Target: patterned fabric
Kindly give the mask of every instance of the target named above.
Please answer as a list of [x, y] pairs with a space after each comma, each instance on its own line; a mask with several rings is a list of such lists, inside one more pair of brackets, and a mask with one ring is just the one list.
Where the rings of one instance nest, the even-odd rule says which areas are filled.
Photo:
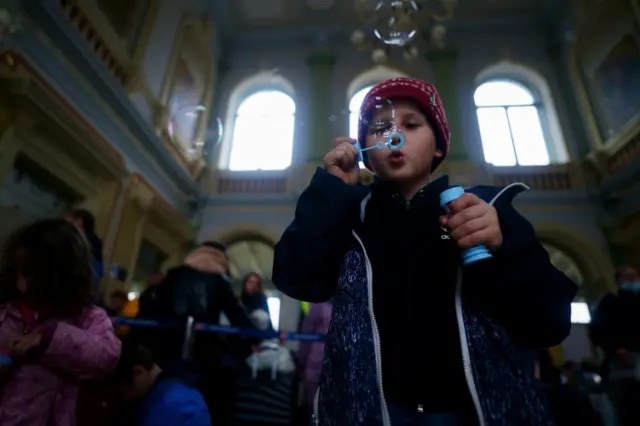
[[[352, 249], [345, 255], [341, 268], [337, 293], [334, 299], [332, 322], [326, 340], [325, 357], [315, 413], [315, 424], [323, 426], [364, 425], [366, 420], [381, 414], [383, 400], [379, 383], [384, 383], [376, 370], [375, 347], [368, 289], [366, 258], [362, 248], [354, 239]], [[554, 423], [545, 404], [536, 389], [532, 374], [527, 374], [522, 362], [523, 352], [512, 346], [504, 330], [483, 313], [465, 303], [465, 296], [463, 291], [460, 296], [464, 324], [471, 363], [470, 368], [476, 390], [480, 401], [484, 426], [552, 426]]]
[[372, 88], [365, 98], [361, 107], [358, 128], [358, 138], [360, 142], [364, 146], [369, 123], [362, 118], [370, 119], [377, 99], [406, 98], [414, 100], [427, 115], [436, 137], [437, 148], [442, 151], [442, 157], [433, 159], [432, 170], [436, 169], [446, 156], [449, 150], [450, 140], [450, 131], [442, 100], [434, 85], [420, 80], [401, 77], [384, 80]]
[[[37, 361], [19, 365], [0, 384], [0, 426], [73, 426], [76, 422], [76, 404], [79, 382], [85, 379], [101, 379], [108, 375], [116, 366], [120, 352], [120, 343], [113, 332], [112, 323], [103, 309], [92, 306], [76, 321], [55, 321], [55, 323], [41, 324], [45, 327], [52, 326], [53, 330], [49, 344]], [[10, 339], [31, 331], [21, 317], [18, 311], [11, 306], [1, 306], [0, 311], [0, 347]]]
[[[325, 355], [318, 399], [318, 410], [320, 414], [316, 419], [317, 424], [329, 426], [361, 426], [369, 414], [381, 411], [381, 401], [377, 378], [372, 326], [369, 310], [366, 267], [364, 254], [356, 250], [347, 252], [342, 264], [337, 293], [334, 295], [332, 319], [325, 345]], [[323, 393], [322, 389], [330, 390]]]

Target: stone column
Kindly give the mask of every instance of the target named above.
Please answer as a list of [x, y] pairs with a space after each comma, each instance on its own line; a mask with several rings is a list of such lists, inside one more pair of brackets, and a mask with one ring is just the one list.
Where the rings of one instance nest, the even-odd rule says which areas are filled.
[[317, 53], [310, 56], [307, 61], [311, 74], [311, 95], [308, 113], [306, 137], [307, 150], [306, 163], [321, 163], [324, 156], [328, 151], [331, 146], [332, 140], [329, 123], [329, 116], [331, 115], [332, 101], [332, 77], [333, 69], [336, 59], [334, 55], [326, 53]]
[[446, 49], [429, 52], [426, 56], [427, 60], [430, 62], [434, 77], [434, 82], [443, 101], [450, 129], [451, 137], [450, 151], [447, 157], [447, 161], [468, 161], [469, 157], [463, 138], [464, 136], [462, 129], [462, 112], [460, 106], [458, 85], [456, 80], [457, 62], [457, 51]]

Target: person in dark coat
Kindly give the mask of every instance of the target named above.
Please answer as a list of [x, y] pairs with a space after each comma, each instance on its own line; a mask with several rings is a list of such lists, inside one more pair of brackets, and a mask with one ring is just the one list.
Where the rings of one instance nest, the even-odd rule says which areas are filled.
[[[161, 283], [146, 290], [154, 292], [153, 297], [141, 296], [138, 318], [185, 324], [188, 317], [193, 317], [195, 321], [215, 325], [219, 324], [220, 314], [224, 313], [233, 326], [250, 329], [256, 328], [237, 300], [228, 277], [228, 259], [225, 246], [217, 242], [205, 242], [193, 250], [186, 258], [182, 265], [169, 270]], [[209, 405], [214, 424], [223, 426], [229, 424], [233, 405], [233, 372], [223, 364], [223, 359], [229, 352], [241, 360], [252, 353], [251, 345], [258, 342], [254, 339], [228, 339], [213, 333], [196, 333], [188, 359], [183, 358], [185, 336], [184, 325], [175, 330], [160, 328], [137, 329], [135, 334], [141, 343], [150, 349], [160, 366], [166, 373], [176, 376], [199, 387]]]
[[540, 382], [541, 388], [552, 413], [556, 426], [604, 426], [600, 416], [595, 410], [586, 392], [578, 386], [566, 384], [562, 384], [561, 373], [553, 364], [548, 350], [542, 350], [537, 353], [535, 372], [535, 376]]
[[591, 337], [594, 344], [602, 348], [605, 354], [605, 360], [603, 366], [603, 373], [622, 426], [640, 424], [640, 411], [638, 404], [640, 400], [640, 331], [640, 274], [637, 269], [629, 267], [619, 269], [616, 274], [617, 292], [606, 294], [595, 308], [590, 328]]

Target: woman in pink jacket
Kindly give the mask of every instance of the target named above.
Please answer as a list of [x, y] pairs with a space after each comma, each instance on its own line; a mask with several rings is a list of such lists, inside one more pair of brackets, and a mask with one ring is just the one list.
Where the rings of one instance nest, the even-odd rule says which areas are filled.
[[71, 224], [63, 220], [43, 220], [24, 227], [10, 236], [0, 256], [0, 426], [74, 426], [78, 388], [82, 380], [104, 378], [116, 367], [120, 353], [120, 343], [114, 334], [111, 321], [103, 310], [92, 305], [92, 275], [90, 250], [83, 235]]
[[[324, 343], [302, 343], [298, 353], [299, 357], [300, 367], [303, 373], [303, 382], [305, 398], [309, 407], [312, 407], [314, 398], [320, 381], [322, 367], [324, 355]], [[332, 305], [329, 301], [324, 303], [312, 304], [309, 311], [302, 324], [301, 331], [307, 333], [312, 333], [327, 334], [331, 320]]]

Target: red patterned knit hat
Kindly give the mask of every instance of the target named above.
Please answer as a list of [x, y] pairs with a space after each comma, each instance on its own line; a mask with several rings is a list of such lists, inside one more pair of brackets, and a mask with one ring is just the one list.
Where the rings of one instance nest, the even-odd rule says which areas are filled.
[[[450, 138], [450, 132], [442, 101], [434, 85], [415, 79], [401, 77], [384, 80], [370, 90], [364, 100], [360, 110], [360, 117], [358, 127], [358, 138], [363, 148], [368, 129], [368, 123], [361, 118], [368, 118], [376, 104], [376, 99], [408, 98], [416, 102], [426, 115], [429, 122], [432, 126], [436, 139], [436, 146], [443, 154], [441, 158], [433, 158], [432, 171], [436, 169], [446, 156], [449, 150]], [[367, 163], [366, 155], [364, 155], [365, 163]]]

